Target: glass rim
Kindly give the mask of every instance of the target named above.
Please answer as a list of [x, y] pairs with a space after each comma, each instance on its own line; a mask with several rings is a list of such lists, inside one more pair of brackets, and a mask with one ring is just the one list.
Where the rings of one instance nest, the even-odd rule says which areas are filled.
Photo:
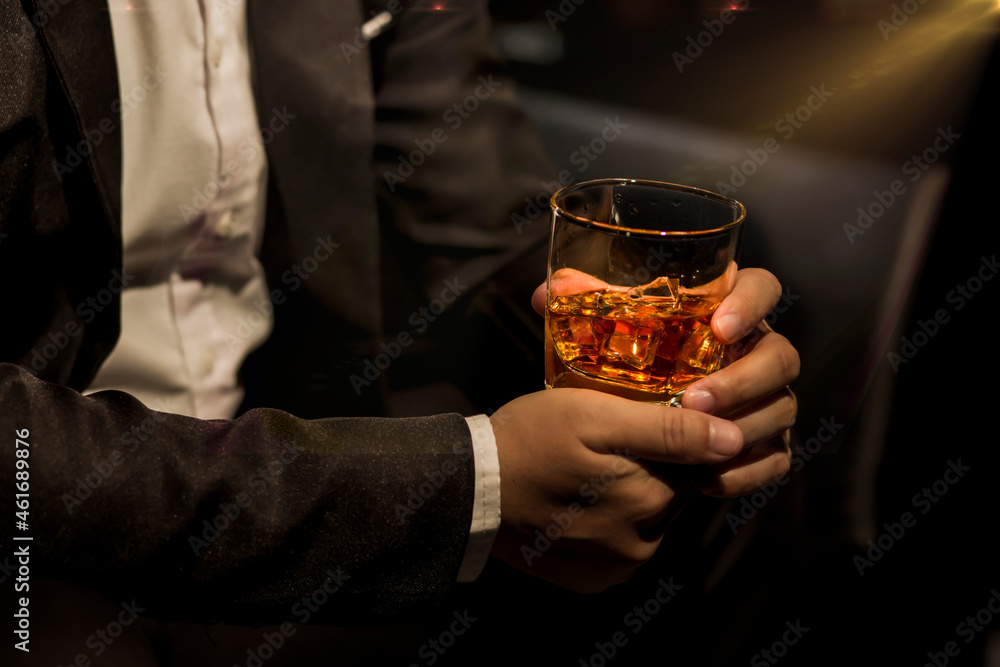
[[[743, 223], [746, 217], [746, 208], [741, 202], [705, 189], [673, 183], [639, 179], [619, 178], [605, 178], [586, 181], [566, 186], [555, 192], [550, 199], [550, 208], [553, 214], [570, 220], [584, 226], [596, 228], [616, 234], [628, 236], [665, 237], [688, 237], [709, 235], [728, 230]], [[732, 207], [738, 212], [736, 219], [723, 225], [705, 230], [677, 230], [669, 231], [627, 227], [594, 220], [573, 214], [560, 206], [560, 201], [571, 193], [582, 189], [616, 184], [625, 185], [640, 185], [685, 192], [708, 198]]]

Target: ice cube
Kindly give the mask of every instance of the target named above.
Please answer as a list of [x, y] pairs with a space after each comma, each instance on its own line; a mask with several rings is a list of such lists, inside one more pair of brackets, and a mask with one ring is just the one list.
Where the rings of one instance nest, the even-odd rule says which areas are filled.
[[657, 348], [664, 332], [663, 324], [659, 320], [649, 319], [636, 321], [632, 323], [618, 321], [613, 333], [608, 337], [604, 352], [607, 359], [613, 362], [617, 361], [622, 362], [638, 370], [646, 370], [655, 359]]
[[604, 319], [575, 316], [571, 316], [561, 319], [558, 324], [553, 339], [560, 357], [567, 362], [586, 357], [595, 359], [599, 353], [602, 334], [601, 329], [605, 328]]
[[661, 297], [660, 301], [678, 302], [679, 296], [679, 279], [674, 277], [664, 276], [660, 276], [648, 283], [643, 285], [631, 287], [627, 291], [628, 296], [634, 300], [638, 300], [648, 297]]
[[683, 364], [688, 366], [693, 370], [702, 373], [711, 373], [718, 369], [723, 348], [723, 344], [716, 339], [711, 330], [710, 325], [694, 320], [690, 323], [691, 331], [684, 343], [677, 360], [679, 366]]

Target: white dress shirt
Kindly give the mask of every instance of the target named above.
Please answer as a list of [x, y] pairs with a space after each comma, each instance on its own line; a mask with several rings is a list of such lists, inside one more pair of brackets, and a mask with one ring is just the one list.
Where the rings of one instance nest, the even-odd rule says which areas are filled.
[[[269, 300], [263, 269], [258, 261], [264, 221], [267, 167], [254, 103], [247, 38], [245, 0], [108, 0], [118, 67], [123, 137], [122, 228], [124, 250], [121, 336], [86, 393], [110, 389], [127, 391], [152, 409], [207, 419], [233, 419], [243, 397], [236, 374], [246, 356], [266, 339], [272, 329], [271, 310], [258, 307]], [[467, 419], [473, 439], [476, 483], [470, 539], [458, 578], [459, 582], [477, 578], [491, 549], [499, 523], [499, 473], [496, 446], [489, 418], [481, 415]]]

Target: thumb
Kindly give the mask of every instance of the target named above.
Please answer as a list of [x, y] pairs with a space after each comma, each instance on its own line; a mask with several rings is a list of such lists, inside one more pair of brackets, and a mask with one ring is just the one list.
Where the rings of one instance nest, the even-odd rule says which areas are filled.
[[735, 456], [743, 447], [743, 433], [733, 422], [696, 411], [642, 402], [586, 390], [576, 390], [582, 394], [575, 398], [581, 412], [577, 434], [588, 448], [605, 454], [624, 449], [636, 457], [656, 462], [688, 464], [717, 463]]
[[[554, 431], [569, 434], [589, 449], [600, 454], [616, 454], [624, 451], [632, 456], [650, 461], [689, 464], [716, 463], [727, 460], [743, 449], [743, 432], [732, 422], [698, 411], [645, 403], [586, 389], [553, 388], [514, 399], [491, 417], [500, 438], [500, 431], [506, 430], [506, 414], [518, 414], [526, 420], [520, 423], [532, 424], [530, 432], [516, 434], [518, 438], [554, 437]], [[551, 431], [553, 436], [545, 436], [540, 431]]]

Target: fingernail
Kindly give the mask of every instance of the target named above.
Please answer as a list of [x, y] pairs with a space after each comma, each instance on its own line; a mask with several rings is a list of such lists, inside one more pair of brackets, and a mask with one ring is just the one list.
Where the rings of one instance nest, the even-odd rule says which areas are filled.
[[736, 313], [730, 313], [721, 316], [717, 324], [717, 329], [726, 342], [732, 342], [741, 337], [741, 319]]
[[742, 447], [742, 433], [738, 427], [730, 422], [720, 421], [713, 421], [710, 425], [709, 447], [714, 453], [725, 456], [732, 456], [739, 452]]
[[689, 388], [685, 393], [683, 404], [686, 408], [708, 413], [714, 408], [716, 403], [715, 398], [712, 393], [702, 388]]

